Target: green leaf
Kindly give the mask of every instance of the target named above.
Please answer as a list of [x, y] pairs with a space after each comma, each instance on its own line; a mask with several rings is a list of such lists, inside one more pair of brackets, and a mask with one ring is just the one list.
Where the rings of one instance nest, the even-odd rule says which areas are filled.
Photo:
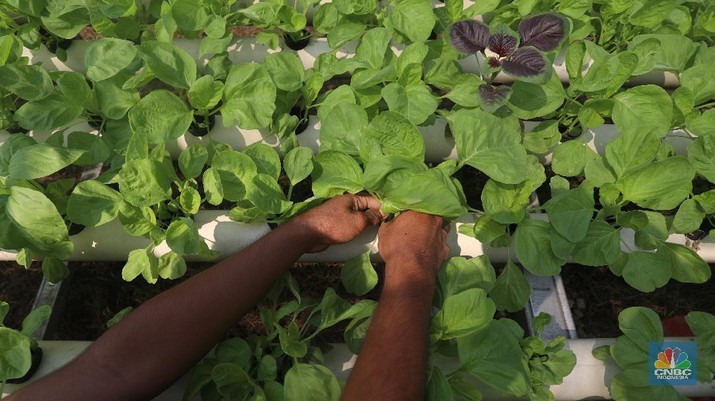
[[23, 320], [21, 333], [29, 337], [33, 336], [33, 335], [42, 324], [49, 319], [51, 312], [51, 305], [42, 305], [31, 311]]
[[660, 137], [665, 136], [671, 127], [671, 121], [673, 117], [673, 105], [669, 95], [663, 88], [653, 85], [644, 85], [631, 88], [615, 96], [615, 100], [612, 117], [617, 128], [622, 132], [634, 132], [639, 130], [652, 131]]
[[[425, 42], [431, 33], [436, 21], [436, 17], [432, 10], [432, 3], [428, 0], [404, 0], [391, 5], [387, 18], [384, 22], [386, 27], [404, 36], [411, 42]], [[420, 23], [415, 23], [415, 21], [420, 21]]]
[[104, 80], [114, 76], [127, 67], [133, 62], [138, 53], [136, 47], [132, 42], [125, 40], [113, 38], [102, 38], [92, 43], [85, 52], [84, 57], [84, 62], [87, 77], [95, 82]]
[[179, 28], [184, 33], [197, 32], [206, 26], [208, 16], [207, 13], [209, 6], [202, 0], [173, 0], [171, 8], [171, 13]]
[[172, 43], [153, 41], [143, 41], [139, 47], [139, 54], [146, 64], [157, 77], [161, 80], [172, 86], [179, 88], [189, 89], [196, 79], [197, 71], [196, 63], [193, 58], [188, 53]]
[[642, 207], [657, 210], [669, 210], [677, 207], [692, 191], [692, 181], [695, 175], [695, 170], [685, 157], [677, 156], [658, 161], [634, 170], [628, 171], [617, 181], [616, 185], [623, 195], [624, 200], [628, 200]]
[[686, 119], [686, 128], [693, 134], [705, 137], [715, 137], [715, 111], [712, 109], [707, 109], [702, 114], [694, 113], [689, 114]]
[[647, 164], [654, 160], [661, 145], [661, 140], [653, 131], [641, 130], [620, 133], [617, 137], [606, 146], [605, 154], [605, 158], [608, 164], [613, 170], [616, 176], [619, 177], [629, 170], [634, 170]]
[[514, 237], [516, 250], [516, 254], [520, 262], [527, 270], [533, 274], [541, 276], [549, 276], [558, 274], [565, 263], [565, 260], [556, 257], [551, 249], [550, 240], [549, 223], [531, 219], [527, 219], [518, 224]]
[[439, 312], [433, 317], [430, 331], [442, 339], [451, 339], [466, 336], [486, 326], [492, 319], [496, 310], [494, 303], [491, 299], [487, 298], [486, 292], [479, 288], [472, 288], [446, 297]]
[[89, 227], [96, 227], [107, 223], [115, 219], [119, 213], [119, 206], [122, 200], [121, 194], [96, 180], [89, 180], [82, 182], [76, 186], [69, 198], [67, 205], [67, 217], [73, 222]]
[[401, 114], [391, 111], [385, 111], [374, 118], [363, 132], [360, 144], [360, 155], [365, 163], [372, 157], [383, 155], [400, 155], [417, 158], [421, 160], [424, 159], [425, 149], [424, 140], [414, 124]]
[[223, 97], [224, 103], [221, 109], [224, 126], [228, 127], [236, 120], [239, 127], [246, 129], [258, 129], [268, 127], [272, 120], [272, 116], [275, 109], [276, 93], [276, 86], [273, 82], [266, 68], [258, 64], [252, 63], [243, 63], [235, 66], [231, 69], [225, 82]]
[[121, 73], [109, 79], [94, 83], [94, 89], [102, 114], [108, 118], [113, 119], [122, 119], [126, 114], [136, 103], [140, 101], [140, 95], [137, 89], [123, 89], [123, 85], [129, 78], [128, 74]]
[[650, 292], [667, 284], [671, 277], [671, 268], [668, 259], [663, 254], [639, 251], [627, 253], [627, 260], [622, 270], [622, 276], [627, 283], [638, 290], [644, 292]]
[[251, 184], [246, 186], [246, 190], [247, 198], [260, 210], [265, 213], [275, 214], [279, 214], [286, 210], [292, 204], [286, 198], [279, 185], [275, 179], [265, 174], [260, 173], [252, 178]]
[[715, 136], [708, 136], [704, 137], [697, 137], [688, 147], [688, 160], [698, 173], [712, 183], [715, 183]]
[[291, 185], [295, 185], [309, 176], [313, 170], [313, 151], [309, 148], [301, 146], [289, 151], [284, 157], [283, 166], [287, 175]]
[[692, 232], [698, 229], [706, 216], [699, 206], [695, 199], [686, 199], [679, 207], [673, 220], [672, 226], [676, 233], [683, 233], [683, 234]]
[[15, 113], [13, 117], [21, 127], [28, 130], [45, 131], [49, 131], [61, 127], [70, 123], [80, 116], [83, 110], [83, 106], [68, 101], [65, 97], [58, 93], [51, 93], [50, 95], [39, 100], [29, 102], [21, 106]]
[[45, 98], [53, 92], [53, 85], [49, 74], [44, 68], [38, 65], [5, 64], [0, 66], [0, 87], [5, 89], [28, 101], [39, 100]]
[[178, 255], [197, 254], [206, 246], [203, 238], [199, 233], [198, 228], [194, 221], [188, 218], [182, 218], [177, 220], [172, 221], [166, 231], [166, 241], [168, 246]]
[[199, 191], [192, 187], [188, 187], [183, 189], [179, 197], [179, 202], [183, 210], [187, 213], [191, 215], [197, 214], [202, 204], [201, 196]]
[[577, 263], [590, 266], [602, 266], [612, 263], [617, 259], [621, 252], [620, 243], [620, 230], [615, 229], [608, 224], [602, 221], [592, 221], [589, 226], [585, 236], [576, 246], [572, 255], [574, 262]]
[[709, 280], [712, 273], [710, 268], [706, 262], [691, 249], [679, 244], [662, 242], [658, 248], [658, 252], [669, 258], [671, 266], [673, 278], [681, 282], [688, 283], [703, 283]]
[[526, 209], [530, 201], [530, 196], [545, 180], [545, 175], [543, 167], [536, 157], [532, 156], [527, 156], [527, 162], [528, 166], [526, 180], [518, 184], [504, 184], [491, 179], [487, 181], [481, 194], [481, 198], [484, 210], [492, 219], [501, 224], [509, 224], [521, 222], [526, 214]]
[[630, 307], [623, 310], [618, 317], [619, 327], [626, 337], [632, 341], [640, 350], [646, 353], [648, 352], [648, 342], [659, 342], [663, 340], [663, 331], [660, 319], [654, 311], [644, 307]]
[[186, 263], [182, 257], [176, 253], [171, 251], [159, 257], [157, 268], [159, 276], [164, 279], [176, 279], [182, 277], [186, 272], [187, 268]]
[[562, 84], [557, 74], [551, 74], [550, 80], [544, 84], [539, 84], [521, 81], [518, 80], [512, 84], [512, 94], [509, 100], [509, 106], [517, 117], [521, 119], [533, 119], [538, 117], [542, 117], [555, 111], [562, 105], [566, 97], [566, 93]]
[[47, 9], [48, 15], [42, 15], [41, 19], [44, 26], [48, 31], [64, 39], [72, 39], [78, 35], [82, 29], [88, 25], [89, 19], [88, 10], [84, 2], [68, 2], [57, 0], [49, 0]]
[[191, 112], [184, 102], [178, 97], [169, 91], [163, 90], [154, 90], [132, 107], [128, 114], [130, 127], [135, 134], [140, 135], [148, 139], [149, 143], [156, 144], [163, 142], [170, 139], [175, 139], [185, 134], [191, 123], [193, 117]]
[[19, 378], [24, 376], [29, 370], [31, 366], [30, 339], [26, 336], [17, 331], [4, 327], [0, 327], [0, 377], [7, 379]]
[[469, 165], [482, 171], [495, 180], [507, 184], [517, 184], [524, 181], [527, 175], [527, 157], [525, 148], [521, 144], [521, 134], [511, 126], [506, 124], [497, 117], [488, 113], [475, 110], [461, 110], [449, 116], [449, 125], [454, 136], [460, 163]]
[[144, 159], [135, 159], [125, 163], [119, 174], [119, 183], [120, 191], [125, 200], [131, 204], [138, 207], [145, 206], [151, 206], [159, 202], [170, 199], [171, 195], [171, 178], [167, 176], [166, 172], [161, 163], [154, 160]]
[[349, 156], [343, 153], [336, 151], [325, 151], [317, 154], [315, 158], [314, 170], [311, 175], [313, 180], [312, 185], [313, 192], [317, 197], [328, 198], [343, 194], [344, 192], [355, 193], [359, 192], [363, 189], [362, 180], [362, 170], [357, 162]]
[[504, 320], [492, 320], [488, 326], [477, 332], [465, 337], [457, 338], [459, 359], [469, 373], [485, 384], [501, 393], [521, 397], [525, 396], [531, 392], [531, 386], [527, 369], [518, 340], [510, 330]]
[[646, 3], [635, 2], [634, 5], [630, 10], [628, 21], [633, 25], [647, 27], [655, 27], [667, 18], [675, 8], [676, 4], [676, 0], [651, 0]]
[[132, 281], [141, 274], [148, 283], [153, 284], [157, 282], [159, 276], [158, 273], [158, 259], [153, 255], [148, 254], [146, 249], [135, 249], [129, 253], [126, 263], [122, 270], [122, 279], [128, 282]]
[[462, 257], [454, 257], [449, 259], [445, 265], [440, 270], [438, 274], [439, 292], [441, 299], [451, 296], [471, 288], [480, 288], [487, 292], [491, 291], [495, 284], [496, 276], [494, 269], [486, 256], [480, 256], [471, 259], [467, 259]]
[[539, 154], [545, 154], [550, 152], [560, 143], [562, 136], [558, 128], [558, 122], [554, 120], [548, 120], [540, 123], [532, 130], [524, 135], [523, 143], [528, 152]]
[[256, 142], [243, 150], [243, 153], [251, 158], [255, 164], [258, 173], [266, 174], [275, 180], [279, 179], [281, 172], [281, 164], [280, 157], [274, 148], [265, 144], [260, 142]]
[[589, 224], [593, 215], [595, 205], [592, 191], [583, 186], [576, 189], [562, 192], [548, 201], [544, 206], [549, 218], [549, 222], [553, 225], [557, 232], [572, 242], [578, 242], [584, 239], [589, 228]]
[[339, 384], [333, 373], [324, 366], [300, 363], [292, 366], [285, 375], [284, 387], [285, 391], [285, 401], [312, 401], [316, 400], [331, 401], [338, 401], [340, 397], [341, 389]]
[[449, 382], [439, 367], [435, 366], [432, 369], [428, 379], [425, 391], [425, 401], [454, 401], [455, 399]]
[[77, 131], [69, 134], [67, 140], [67, 147], [85, 151], [83, 155], [75, 161], [75, 164], [83, 166], [91, 166], [108, 161], [111, 154], [111, 152], [103, 137], [85, 132]]
[[370, 253], [369, 251], [347, 261], [341, 270], [341, 281], [343, 285], [349, 293], [359, 296], [363, 296], [370, 291], [377, 285], [378, 277], [370, 261]]
[[523, 272], [513, 263], [509, 262], [505, 266], [502, 272], [496, 280], [494, 287], [489, 294], [496, 306], [497, 310], [505, 310], [509, 312], [516, 312], [524, 308], [528, 301], [530, 296], [530, 286]]
[[70, 165], [82, 156], [85, 152], [83, 151], [53, 146], [45, 144], [38, 144], [21, 148], [12, 155], [8, 168], [9, 178], [14, 179], [34, 179], [48, 176]]
[[53, 257], [46, 257], [42, 262], [42, 270], [43, 276], [45, 280], [52, 284], [56, 284], [60, 282], [69, 276], [70, 272], [65, 262]]
[[368, 116], [365, 110], [361, 106], [351, 103], [339, 103], [326, 114], [325, 119], [321, 120], [320, 139], [320, 150], [338, 150], [353, 156], [358, 156], [360, 143], [363, 131], [368, 124]]
[[266, 56], [263, 63], [271, 77], [277, 88], [284, 91], [290, 92], [299, 90], [302, 86], [305, 77], [305, 73], [303, 65], [301, 61], [295, 54], [287, 52], [278, 52]]
[[120, 205], [120, 211], [119, 218], [125, 230], [128, 233], [133, 236], [141, 236], [148, 233], [156, 227], [156, 217], [152, 209], [145, 207], [136, 207], [126, 202], [122, 202]]
[[208, 160], [208, 150], [202, 145], [196, 143], [185, 148], [179, 156], [178, 161], [179, 167], [185, 178], [189, 179], [198, 177], [202, 172], [205, 165]]
[[69, 241], [67, 228], [63, 219], [52, 202], [41, 192], [19, 186], [11, 186], [6, 208], [6, 213], [15, 224], [22, 236], [38, 251], [44, 255], [65, 259], [73, 253], [73, 243]]
[[711, 99], [715, 98], [715, 83], [707, 77], [707, 72], [712, 70], [714, 67], [713, 63], [696, 65], [684, 71], [681, 76], [680, 79], [682, 87], [689, 89], [694, 94], [694, 104], [698, 105]]
[[382, 201], [382, 210], [386, 213], [392, 213], [403, 210], [413, 210], [421, 212], [450, 218], [454, 218], [464, 215], [466, 211], [463, 202], [464, 195], [461, 191], [447, 175], [447, 173], [436, 168], [415, 173], [411, 172], [395, 174], [388, 179], [387, 184], [380, 190], [383, 194]]
[[366, 32], [356, 50], [355, 59], [365, 64], [365, 67], [379, 70], [384, 67], [385, 56], [391, 39], [389, 31], [387, 29], [379, 27], [371, 29]]
[[387, 103], [390, 110], [401, 114], [408, 118], [413, 124], [418, 125], [424, 123], [435, 111], [439, 104], [438, 100], [432, 93], [428, 86], [422, 83], [406, 87], [398, 83], [390, 83], [382, 89], [381, 93]]
[[206, 110], [211, 109], [216, 106], [222, 97], [224, 87], [223, 82], [214, 80], [212, 76], [207, 75], [195, 80], [188, 92], [188, 100], [193, 108]]
[[646, 369], [640, 368], [630, 368], [622, 371], [615, 375], [611, 383], [610, 390], [612, 396], [617, 400], [629, 400], [634, 399], [668, 401], [682, 401], [683, 396], [678, 393], [673, 386], [654, 386], [649, 383], [648, 373]]
[[336, 9], [342, 14], [348, 15], [352, 14], [359, 15], [371, 14], [376, 10], [377, 6], [377, 0], [337, 0], [333, 2]]
[[307, 344], [300, 339], [300, 332], [296, 322], [291, 322], [287, 329], [284, 328], [276, 324], [276, 329], [278, 330], [281, 349], [289, 356], [297, 358], [301, 358], [305, 356], [307, 352]]
[[582, 143], [578, 140], [573, 140], [559, 144], [553, 154], [552, 167], [554, 173], [567, 177], [578, 176], [582, 174], [584, 169], [588, 162], [599, 156], [590, 148]]

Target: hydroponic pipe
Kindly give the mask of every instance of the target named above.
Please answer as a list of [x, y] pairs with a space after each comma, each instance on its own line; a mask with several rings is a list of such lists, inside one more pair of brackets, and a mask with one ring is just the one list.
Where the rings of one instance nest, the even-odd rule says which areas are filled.
[[[610, 399], [611, 395], [608, 389], [614, 377], [620, 370], [612, 360], [600, 361], [593, 356], [592, 351], [600, 346], [612, 344], [616, 339], [610, 338], [601, 339], [585, 339], [567, 340], [566, 347], [575, 353], [577, 362], [571, 374], [565, 377], [563, 384], [550, 386], [556, 400], [567, 401], [590, 398]], [[37, 372], [29, 383], [18, 385], [8, 385], [4, 396], [12, 393], [32, 382], [60, 368], [76, 357], [91, 344], [91, 342], [71, 341], [40, 341], [39, 345], [43, 348], [43, 360]], [[325, 364], [336, 376], [338, 380], [346, 381], [357, 358], [344, 344], [333, 344], [333, 349], [325, 354]], [[715, 383], [700, 383], [696, 385], [673, 387], [681, 394], [690, 397], [706, 397], [715, 395]], [[153, 400], [155, 401], [174, 401], [182, 398], [188, 375], [185, 376]], [[475, 380], [469, 381], [484, 394], [484, 400], [498, 401], [516, 399], [501, 395]], [[459, 366], [458, 361], [444, 357], [439, 357], [436, 364], [447, 373], [456, 370]], [[683, 338], [671, 338], [666, 340], [683, 341]]]
[[[30, 58], [30, 64], [42, 63], [49, 70], [73, 71], [84, 72], [84, 53], [92, 42], [88, 40], [75, 40], [67, 51], [67, 60], [63, 62], [43, 46], [38, 50], [23, 49], [23, 56]], [[230, 60], [234, 63], [251, 62], [262, 63], [267, 55], [273, 53], [281, 51], [281, 49], [272, 50], [257, 42], [255, 38], [236, 38], [227, 49]], [[629, 85], [653, 84], [665, 87], [676, 87], [680, 85], [676, 75], [670, 72], [652, 71], [643, 75], [631, 77], [627, 83]], [[301, 60], [305, 69], [312, 68], [316, 59], [319, 55], [333, 51], [330, 47], [326, 38], [317, 38], [312, 40], [306, 48], [294, 52]], [[198, 64], [202, 67], [208, 63], [208, 57], [198, 57], [200, 40], [176, 39], [172, 42], [198, 60]], [[479, 74], [479, 68], [476, 56], [469, 56], [458, 61], [464, 72]], [[556, 59], [553, 67], [561, 82], [568, 84], [569, 80], [563, 57]], [[340, 48], [336, 53], [337, 58], [349, 58], [354, 56], [357, 45], [357, 41], [351, 41]], [[514, 82], [514, 78], [502, 72], [494, 80], [499, 83], [509, 83]], [[401, 54], [402, 45], [394, 45], [391, 50], [397, 55]], [[593, 62], [584, 63], [583, 72], [585, 73]]]
[[[124, 261], [132, 250], [145, 248], [150, 245], [150, 241], [142, 237], [133, 237], [126, 233], [118, 221], [116, 220], [99, 227], [88, 228], [71, 238], [75, 246], [74, 253], [70, 259], [74, 261]], [[269, 225], [262, 223], [243, 224], [231, 221], [228, 216], [228, 211], [210, 210], [200, 212], [194, 217], [200, 234], [205, 240], [209, 248], [220, 252], [221, 257], [226, 257], [249, 245], [270, 231]], [[473, 222], [473, 216], [467, 215], [453, 222], [447, 241], [451, 251], [451, 256], [462, 256], [473, 257], [487, 254], [493, 262], [506, 263], [510, 259], [516, 263], [516, 257], [513, 249], [509, 251], [505, 248], [492, 248], [467, 235], [459, 234], [459, 227], [463, 224]], [[366, 231], [356, 239], [346, 244], [333, 246], [324, 252], [305, 254], [300, 260], [304, 262], [343, 262], [369, 251], [373, 260], [378, 261], [376, 234], [377, 230], [373, 228]], [[683, 235], [673, 233], [668, 240], [698, 249], [697, 254], [708, 263], [715, 263], [715, 239], [708, 237], [696, 246]], [[624, 250], [637, 249], [633, 243], [632, 234], [627, 228], [622, 233]], [[170, 250], [165, 242], [154, 248], [155, 255], [161, 256]], [[1, 251], [0, 260], [15, 260], [17, 255], [13, 252]], [[532, 214], [533, 218], [546, 220], [546, 214]], [[189, 255], [186, 260], [199, 261], [198, 257]]]
[[[229, 145], [235, 149], [240, 150], [256, 142], [260, 142], [276, 148], [280, 145], [278, 136], [269, 134], [268, 130], [248, 129], [242, 129], [236, 126], [223, 127], [221, 115], [216, 115], [216, 122], [214, 127], [207, 135], [200, 137], [187, 133], [175, 140], [166, 141], [166, 147], [175, 160], [185, 148], [193, 144], [201, 144], [208, 145], [212, 140]], [[425, 162], [439, 162], [450, 159], [458, 159], [454, 139], [446, 134], [446, 120], [438, 117], [432, 126], [417, 127], [425, 142]], [[586, 144], [593, 150], [601, 155], [605, 154], [605, 148], [607, 144], [620, 134], [614, 124], [605, 124], [595, 128], [588, 129], [585, 134]], [[308, 127], [297, 136], [300, 145], [308, 147], [317, 152], [320, 145], [320, 129], [321, 125], [316, 116], [310, 116]], [[682, 130], [673, 130], [663, 140], [672, 146], [676, 154], [687, 155], [687, 149], [692, 140], [687, 138], [689, 134]], [[98, 132], [83, 121], [78, 121], [65, 128], [65, 136], [75, 131]], [[53, 132], [39, 132], [31, 131], [29, 135], [39, 142], [44, 142]], [[524, 121], [525, 133], [531, 132], [540, 122]], [[0, 131], [0, 147], [11, 135], [6, 131]], [[550, 163], [552, 154], [540, 155], [541, 161], [546, 164]]]

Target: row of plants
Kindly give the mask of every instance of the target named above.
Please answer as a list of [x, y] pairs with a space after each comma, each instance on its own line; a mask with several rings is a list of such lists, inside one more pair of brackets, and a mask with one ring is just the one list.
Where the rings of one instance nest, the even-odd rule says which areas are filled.
[[[122, 275], [129, 282], [140, 275], [149, 282], [180, 277], [186, 269], [184, 255], [217, 256], [202, 239], [192, 216], [207, 208], [227, 210], [235, 222], [280, 222], [334, 195], [367, 191], [381, 199], [384, 211], [419, 210], [452, 219], [474, 212], [477, 222], [460, 230], [493, 247], [512, 247], [515, 253], [498, 278], [486, 260], [454, 262], [460, 275], [481, 273], [469, 285], [436, 297], [436, 306], [448, 312], [436, 316], [433, 349], [459, 356], [465, 368], [452, 375], [433, 370], [430, 387], [438, 400], [451, 391], [466, 399], [480, 399], [463, 385], [461, 374], [470, 373], [503, 393], [548, 400], [543, 384], [556, 384], [571, 370], [562, 343], [524, 345], [516, 324], [492, 320], [494, 310], [521, 311], [529, 298], [529, 287], [515, 260], [536, 275], [556, 275], [568, 259], [590, 266], [606, 265], [638, 290], [651, 291], [671, 280], [705, 283], [712, 271], [692, 248], [666, 241], [670, 232], [708, 235], [715, 215], [715, 112], [715, 82], [707, 77], [715, 61], [708, 30], [709, 4], [693, 2], [650, 8], [631, 2], [620, 11], [606, 4], [586, 2], [481, 2], [464, 10], [461, 1], [434, 8], [429, 1], [406, 0], [383, 5], [373, 2], [334, 2], [315, 9], [314, 26], [335, 50], [320, 55], [308, 70], [290, 49], [267, 55], [262, 63], [233, 64], [228, 56], [232, 24], [251, 24], [266, 28], [258, 40], [272, 48], [278, 43], [273, 28], [292, 34], [305, 27], [308, 2], [298, 10], [280, 2], [260, 2], [247, 7], [210, 2], [152, 1], [148, 10], [136, 2], [104, 4], [89, 14], [105, 13], [117, 30], [93, 28], [106, 37], [91, 44], [84, 55], [84, 71], [51, 71], [22, 57], [23, 46], [31, 47], [23, 33], [72, 26], [87, 26], [82, 5], [58, 23], [45, 12], [57, 4], [40, 2], [9, 2], [5, 35], [0, 38], [1, 127], [13, 132], [0, 147], [0, 218], [7, 229], [0, 233], [0, 248], [17, 251], [17, 261], [26, 266], [34, 259], [43, 258], [43, 273], [53, 283], [69, 274], [63, 262], [73, 255], [71, 233], [76, 226], [97, 227], [118, 219], [129, 235], [148, 237], [151, 245], [130, 252]], [[351, 319], [345, 342], [354, 349], [375, 304], [347, 305], [328, 291], [322, 302], [297, 300], [275, 316], [263, 312], [269, 335], [250, 344], [233, 339], [215, 359], [203, 363], [191, 392], [240, 397], [277, 390], [275, 378], [294, 383], [309, 375], [324, 378], [325, 388], [337, 389], [325, 369], [312, 365], [322, 359], [307, 339], [337, 321]], [[214, 141], [188, 146], [174, 162], [165, 148], [192, 128], [198, 134], [210, 133], [216, 115], [224, 125], [261, 130], [281, 140], [278, 148], [256, 143], [240, 151]], [[440, 119], [448, 123], [447, 139], [455, 142], [458, 159], [426, 164], [422, 130]], [[653, 85], [625, 88], [628, 78], [652, 70], [669, 70], [678, 76], [682, 85], [672, 93]], [[369, 288], [376, 277], [365, 254], [347, 264], [346, 288]], [[521, 372], [513, 382], [486, 367], [497, 362], [471, 361], [500, 342], [483, 339], [503, 338], [504, 371]], [[587, 146], [591, 130], [611, 119], [620, 132], [600, 156]], [[474, 168], [489, 177], [478, 199], [468, 199], [455, 173]], [[315, 113], [321, 124], [319, 153], [298, 145], [299, 126]], [[273, 324], [313, 307], [315, 324], [302, 329]], [[172, 40], [177, 33], [200, 41], [201, 65]], [[565, 89], [551, 67], [562, 51], [571, 83]], [[677, 155], [667, 140], [677, 134], [691, 141], [686, 155]], [[337, 50], [350, 41], [359, 41], [354, 57], [339, 59]], [[459, 62], [466, 54], [479, 65], [479, 74], [464, 73]], [[529, 206], [529, 196], [541, 188], [551, 198], [541, 206]], [[621, 233], [634, 230], [637, 249], [622, 250]], [[541, 355], [558, 354], [560, 368], [538, 366]], [[495, 84], [494, 77], [502, 70], [518, 79], [511, 86]], [[139, 23], [139, 36], [118, 35], [120, 25]], [[535, 129], [525, 134], [521, 120], [542, 119]], [[165, 241], [172, 251], [158, 258], [152, 250]], [[52, 133], [40, 144], [24, 131]], [[91, 180], [77, 180], [83, 170], [94, 170], [102, 168]], [[489, 25], [466, 18], [488, 12]], [[271, 367], [278, 359], [288, 361], [279, 375]], [[248, 375], [248, 387], [225, 379]], [[329, 86], [347, 73], [349, 84]], [[539, 159], [552, 154], [548, 172]], [[294, 193], [297, 186], [310, 187], [308, 195]], [[546, 212], [549, 221], [537, 220], [533, 212]], [[682, 8], [687, 9], [691, 24], [683, 23]], [[391, 49], [394, 43], [403, 45], [399, 55]], [[78, 120], [90, 125], [77, 131]]]

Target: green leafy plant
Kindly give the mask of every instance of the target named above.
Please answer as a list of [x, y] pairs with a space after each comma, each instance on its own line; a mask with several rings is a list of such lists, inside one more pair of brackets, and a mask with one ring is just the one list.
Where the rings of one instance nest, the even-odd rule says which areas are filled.
[[[593, 352], [594, 356], [602, 360], [612, 358], [622, 370], [614, 376], [610, 386], [611, 393], [616, 401], [625, 401], [638, 399], [644, 396], [652, 396], [664, 400], [681, 400], [686, 398], [678, 393], [672, 386], [650, 386], [648, 375], [652, 368], [649, 364], [649, 358], [648, 354], [649, 342], [663, 342], [663, 329], [657, 314], [651, 310], [643, 307], [632, 307], [624, 310], [619, 314], [619, 327], [623, 333], [611, 346], [607, 345], [597, 348]], [[696, 336], [695, 340], [697, 347], [698, 369], [695, 373], [698, 382], [711, 382], [713, 370], [713, 333], [715, 333], [715, 317], [709, 313], [692, 311], [686, 317], [686, 321]]]
[[49, 306], [43, 306], [35, 309], [27, 315], [23, 321], [21, 330], [14, 330], [3, 325], [4, 320], [9, 310], [9, 305], [5, 302], [0, 302], [0, 394], [2, 394], [5, 384], [11, 381], [23, 382], [29, 378], [37, 367], [42, 356], [42, 352], [37, 343], [31, 337], [43, 322], [48, 319], [51, 311]]

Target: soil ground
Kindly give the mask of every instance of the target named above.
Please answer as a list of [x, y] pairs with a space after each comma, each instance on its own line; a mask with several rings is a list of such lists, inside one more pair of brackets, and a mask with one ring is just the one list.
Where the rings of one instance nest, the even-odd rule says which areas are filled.
[[686, 314], [691, 311], [702, 311], [715, 314], [715, 277], [703, 284], [686, 284], [672, 280], [665, 286], [650, 293], [643, 293], [631, 287], [620, 277], [615, 276], [605, 267], [598, 268], [576, 265], [566, 265], [561, 274], [566, 289], [579, 338], [618, 337], [621, 333], [618, 324], [618, 315], [623, 309], [633, 306], [644, 306], [652, 309], [663, 319]]
[[[70, 265], [71, 276], [63, 282], [63, 290], [58, 303], [55, 308], [58, 313], [54, 316], [46, 339], [61, 340], [94, 340], [106, 330], [106, 322], [118, 312], [127, 307], [136, 307], [150, 298], [211, 266], [211, 263], [190, 264], [185, 276], [175, 281], [161, 280], [156, 284], [147, 284], [140, 277], [129, 284], [121, 278], [122, 263], [74, 263]], [[354, 303], [359, 299], [346, 292], [340, 284], [340, 264], [297, 264], [290, 272], [299, 283], [302, 296], [320, 300], [326, 288], [330, 287], [335, 289], [338, 295]], [[255, 309], [249, 313], [228, 333], [227, 337], [246, 337], [265, 334], [258, 311]], [[344, 327], [337, 326], [322, 335], [323, 339], [330, 342], [342, 342], [342, 332]], [[360, 299], [377, 299], [379, 287]], [[280, 301], [286, 302], [292, 299], [288, 291], [284, 291]], [[375, 267], [381, 276], [381, 266]]]
[[4, 301], [8, 302], [10, 307], [9, 312], [4, 321], [5, 326], [16, 329], [20, 328], [23, 318], [30, 312], [38, 289], [42, 281], [42, 274], [40, 265], [37, 261], [27, 270], [23, 267], [13, 262], [0, 262], [0, 302]]

